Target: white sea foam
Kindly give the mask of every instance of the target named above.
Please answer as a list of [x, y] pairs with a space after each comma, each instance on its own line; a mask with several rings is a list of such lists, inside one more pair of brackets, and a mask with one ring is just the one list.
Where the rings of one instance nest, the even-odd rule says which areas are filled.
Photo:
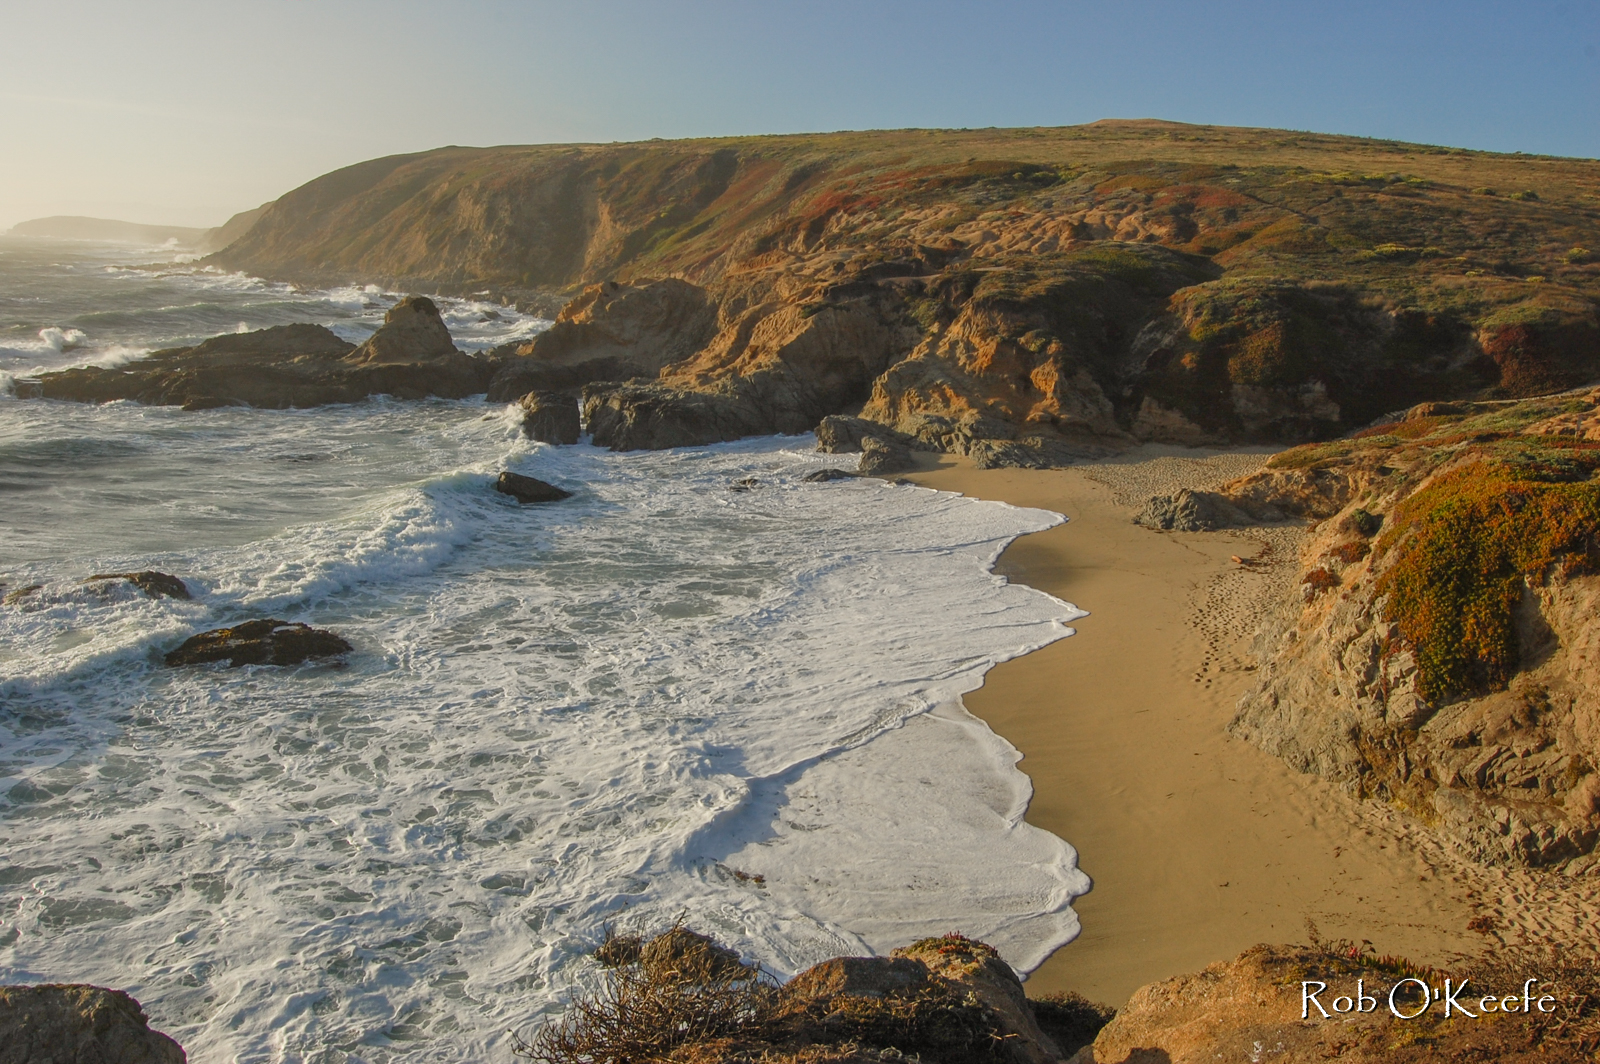
[[[17, 403], [0, 417], [36, 419], [0, 441], [83, 440], [81, 501], [56, 496], [16, 520], [31, 561], [3, 577], [45, 587], [0, 613], [0, 817], [9, 900], [0, 917], [0, 976], [9, 981], [78, 980], [128, 987], [197, 1060], [479, 1060], [506, 1051], [505, 1029], [530, 1024], [598, 975], [586, 954], [607, 919], [643, 931], [685, 917], [783, 974], [835, 953], [877, 950], [954, 928], [991, 939], [1022, 969], [1077, 931], [1069, 900], [1087, 888], [1070, 846], [1021, 822], [1029, 791], [1012, 748], [959, 706], [990, 664], [1068, 634], [1074, 607], [992, 575], [989, 564], [1009, 539], [1060, 517], [875, 481], [803, 484], [800, 474], [849, 457], [816, 455], [807, 439], [770, 439], [642, 456], [527, 443], [508, 406], [376, 403], [314, 411], [175, 411]], [[188, 632], [263, 613], [335, 627], [357, 647], [345, 667], [164, 669], [158, 657]], [[150, 600], [125, 585], [85, 589], [82, 574], [151, 565], [188, 579], [194, 601]], [[556, 506], [520, 506], [488, 485], [507, 466], [572, 488], [576, 497]], [[97, 493], [133, 476], [143, 492], [113, 515]]]

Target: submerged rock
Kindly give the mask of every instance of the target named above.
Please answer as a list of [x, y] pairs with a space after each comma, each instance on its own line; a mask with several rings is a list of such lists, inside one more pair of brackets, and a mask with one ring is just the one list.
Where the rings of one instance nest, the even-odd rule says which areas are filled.
[[1134, 522], [1148, 528], [1183, 532], [1206, 531], [1252, 524], [1250, 516], [1221, 495], [1211, 492], [1180, 489], [1174, 496], [1152, 496], [1138, 515], [1134, 518]]
[[298, 664], [310, 658], [331, 657], [350, 652], [353, 648], [345, 639], [330, 631], [313, 628], [303, 623], [292, 623], [274, 619], [262, 619], [201, 633], [191, 637], [164, 657], [168, 666], [180, 666], [228, 660], [230, 667], [266, 664], [285, 666]]
[[0, 1064], [184, 1064], [186, 1056], [179, 1044], [165, 1034], [152, 1030], [139, 1003], [125, 992], [81, 984], [48, 984], [31, 986], [0, 986]]
[[567, 445], [578, 443], [581, 432], [579, 408], [576, 398], [569, 393], [546, 391], [532, 391], [522, 397], [518, 402], [524, 412], [523, 429], [527, 436], [539, 442]]
[[15, 605], [19, 604], [43, 588], [43, 584], [36, 583], [11, 590], [6, 593], [2, 601], [4, 605]]
[[851, 471], [835, 468], [824, 468], [807, 474], [801, 478], [804, 483], [819, 483], [845, 479], [855, 479], [861, 475]]
[[533, 503], [558, 501], [571, 497], [572, 493], [556, 486], [538, 479], [506, 471], [500, 474], [495, 484], [495, 491], [515, 497], [519, 503]]
[[168, 597], [178, 599], [192, 599], [191, 594], [182, 580], [172, 575], [151, 570], [135, 572], [106, 574], [97, 574], [89, 577], [82, 582], [86, 584], [103, 581], [124, 580], [136, 587], [152, 598]]

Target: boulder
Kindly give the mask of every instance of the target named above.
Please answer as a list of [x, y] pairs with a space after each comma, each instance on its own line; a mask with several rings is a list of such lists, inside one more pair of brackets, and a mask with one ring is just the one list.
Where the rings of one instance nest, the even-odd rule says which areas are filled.
[[0, 1064], [184, 1064], [187, 1056], [177, 1042], [166, 1035], [151, 1029], [140, 1004], [125, 992], [80, 984], [48, 984], [28, 986], [0, 986]]
[[923, 964], [933, 979], [959, 988], [966, 1000], [977, 1002], [988, 1020], [1005, 1040], [1005, 1053], [1017, 1064], [1045, 1064], [1059, 1059], [1058, 1049], [1040, 1028], [1018, 977], [991, 946], [955, 934], [935, 939], [927, 939], [892, 951], [891, 959], [909, 959]]
[[425, 296], [407, 296], [386, 313], [383, 325], [368, 339], [345, 357], [346, 361], [361, 365], [384, 364], [405, 364], [427, 362], [459, 354], [434, 302]]
[[105, 574], [96, 574], [82, 581], [86, 584], [102, 581], [123, 580], [131, 584], [152, 598], [164, 597], [188, 600], [192, 596], [183, 581], [172, 575], [150, 570], [136, 572]]
[[1174, 495], [1152, 496], [1138, 515], [1134, 518], [1134, 522], [1148, 528], [1183, 532], [1208, 531], [1251, 524], [1251, 517], [1218, 493], [1181, 489]]
[[907, 446], [914, 446], [913, 438], [889, 426], [862, 418], [842, 415], [830, 415], [821, 420], [814, 431], [817, 439], [817, 450], [826, 453], [855, 453], [861, 451], [861, 441], [867, 435], [898, 442]]
[[616, 450], [656, 450], [726, 441], [772, 431], [755, 405], [724, 393], [683, 390], [656, 382], [632, 381], [621, 384], [590, 385], [583, 388], [583, 410], [594, 444]]
[[524, 412], [523, 429], [529, 437], [539, 442], [555, 444], [576, 444], [581, 432], [579, 405], [575, 397], [564, 392], [534, 391], [523, 396], [518, 403]]
[[504, 470], [499, 476], [494, 486], [496, 491], [516, 498], [520, 504], [558, 501], [571, 497], [572, 493], [541, 480]]
[[874, 436], [866, 436], [861, 439], [862, 457], [858, 467], [859, 473], [865, 476], [886, 476], [910, 471], [915, 465], [910, 449], [901, 443]]
[[303, 623], [292, 623], [274, 619], [260, 619], [201, 633], [191, 637], [164, 657], [168, 666], [181, 666], [227, 660], [230, 667], [267, 664], [285, 666], [298, 664], [310, 658], [332, 657], [350, 652], [353, 648], [345, 639], [330, 631], [313, 628]]

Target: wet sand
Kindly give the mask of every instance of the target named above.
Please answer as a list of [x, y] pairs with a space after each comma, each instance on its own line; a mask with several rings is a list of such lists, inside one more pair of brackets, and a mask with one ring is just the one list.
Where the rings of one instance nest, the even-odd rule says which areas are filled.
[[[1203, 488], [1227, 478], [1261, 459], [1234, 455], [1199, 463], [1170, 450], [1143, 452], [1143, 462], [1053, 470], [977, 470], [964, 459], [928, 456], [911, 479], [928, 487], [1064, 513], [1068, 523], [1018, 540], [1001, 556], [999, 572], [1089, 610], [1074, 636], [991, 670], [983, 688], [966, 696], [967, 708], [1020, 749], [1036, 791], [1026, 819], [1072, 843], [1095, 889], [1074, 903], [1084, 929], [1027, 980], [1030, 995], [1069, 990], [1119, 1005], [1139, 986], [1226, 959], [1259, 942], [1304, 942], [1308, 916], [1325, 936], [1370, 939], [1380, 950], [1435, 964], [1483, 945], [1465, 926], [1481, 907], [1481, 884], [1391, 817], [1225, 733], [1233, 705], [1249, 682], [1248, 642], [1264, 613], [1299, 572], [1291, 567], [1298, 532], [1165, 534], [1134, 526], [1132, 502], [1181, 479]], [[1229, 560], [1234, 556], [1267, 558], [1254, 573]]]

